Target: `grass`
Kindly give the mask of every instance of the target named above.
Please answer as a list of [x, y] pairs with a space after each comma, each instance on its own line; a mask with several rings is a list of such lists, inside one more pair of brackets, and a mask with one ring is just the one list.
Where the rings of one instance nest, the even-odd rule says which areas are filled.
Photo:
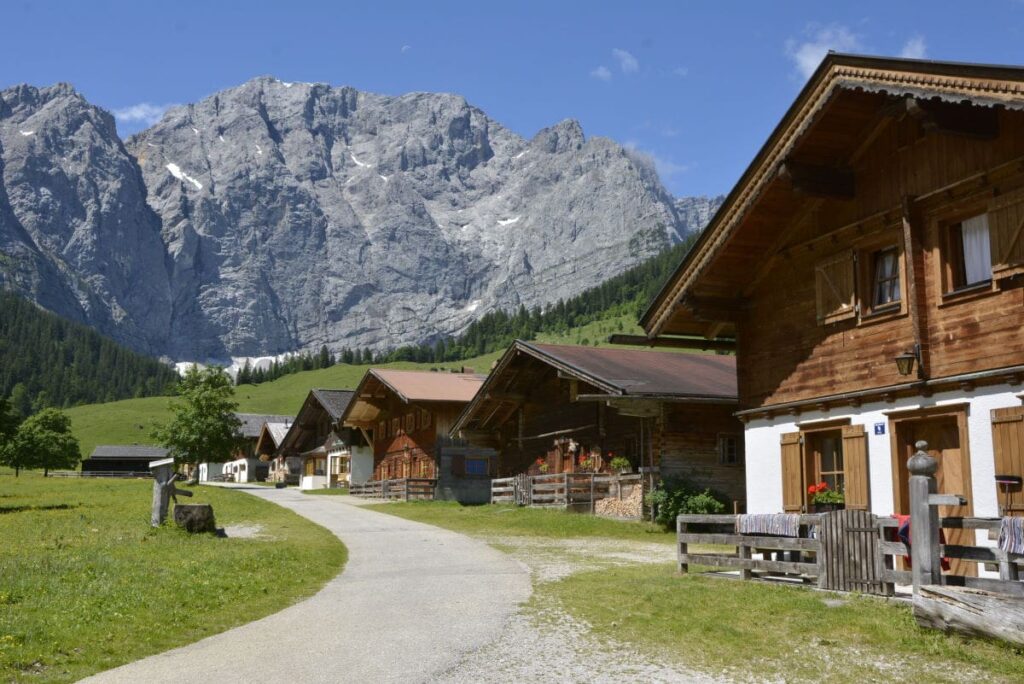
[[559, 510], [499, 505], [463, 506], [454, 502], [430, 501], [398, 502], [368, 506], [374, 510], [480, 537], [526, 536], [562, 539], [590, 537], [673, 544], [675, 537], [658, 526], [644, 522], [621, 521]]
[[[65, 682], [197, 640], [272, 613], [312, 593], [340, 571], [346, 559], [346, 548], [328, 531], [283, 508], [241, 492], [209, 487], [197, 487], [192, 502], [212, 503], [219, 526], [242, 524], [262, 527], [262, 538], [219, 539], [211, 535], [190, 535], [170, 525], [156, 529], [148, 527], [152, 482], [140, 480], [45, 479], [36, 474], [23, 473], [19, 479], [0, 471], [0, 659], [0, 681]], [[283, 582], [280, 578], [302, 578]]]
[[[380, 504], [375, 510], [443, 527], [491, 541], [500, 549], [520, 556], [528, 564], [559, 556], [583, 569], [558, 581], [537, 581], [529, 607], [535, 615], [549, 614], [553, 605], [585, 623], [611, 647], [639, 649], [655, 660], [674, 661], [686, 667], [746, 680], [862, 682], [912, 680], [916, 682], [1024, 681], [1024, 649], [981, 639], [970, 639], [917, 627], [908, 606], [868, 597], [830, 594], [799, 588], [708, 577], [698, 574], [678, 575], [674, 564], [624, 562], [619, 558], [574, 558], [565, 544], [554, 540], [580, 539], [580, 548], [599, 548], [585, 542], [603, 539], [621, 540], [620, 552], [636, 552], [629, 542], [674, 543], [674, 535], [647, 523], [620, 522], [551, 509], [516, 508], [509, 506], [461, 506], [447, 501]], [[523, 548], [507, 542], [512, 535], [536, 538]], [[551, 538], [549, 548], [534, 542]]]
[[303, 494], [311, 495], [330, 496], [347, 496], [350, 491], [346, 488], [331, 487], [333, 488], [327, 488], [311, 490], [301, 490]]
[[[154, 444], [151, 433], [156, 423], [169, 420], [169, 397], [148, 397], [100, 404], [93, 404], [70, 408], [66, 411], [72, 420], [72, 429], [79, 441], [83, 457], [87, 457], [98, 444]], [[329, 368], [286, 375], [272, 382], [236, 387], [236, 398], [241, 412], [293, 415], [298, 411], [311, 388], [354, 388], [370, 366], [338, 364]], [[537, 342], [573, 344], [598, 342], [603, 347], [608, 336], [616, 332], [636, 333], [640, 330], [631, 316], [618, 316], [574, 328], [564, 334], [542, 333]], [[439, 364], [423, 364], [400, 362], [382, 365], [389, 368], [428, 370], [432, 368], [457, 368], [467, 366], [485, 374], [504, 351], [498, 351], [464, 361]]]
[[831, 595], [804, 589], [691, 575], [680, 576], [672, 565], [629, 565], [580, 574], [540, 587], [534, 601], [557, 601], [573, 615], [586, 621], [596, 633], [678, 658], [691, 667], [745, 677], [781, 677], [788, 681], [827, 681], [836, 682], [889, 681], [913, 677], [914, 682], [995, 681], [1024, 681], [1024, 650], [983, 639], [970, 639], [917, 627], [908, 605], [895, 605], [866, 597]]

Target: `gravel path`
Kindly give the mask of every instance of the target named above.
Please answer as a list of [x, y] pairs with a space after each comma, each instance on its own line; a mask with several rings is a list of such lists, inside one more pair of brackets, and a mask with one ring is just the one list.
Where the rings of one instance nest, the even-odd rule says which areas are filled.
[[531, 592], [530, 578], [523, 565], [482, 542], [446, 530], [366, 510], [345, 502], [348, 497], [309, 496], [292, 489], [249, 487], [245, 491], [291, 509], [334, 532], [347, 545], [350, 557], [344, 571], [314, 596], [273, 615], [192, 644], [102, 673], [83, 681], [100, 683], [215, 682], [405, 682], [434, 681], [473, 653], [498, 639]]

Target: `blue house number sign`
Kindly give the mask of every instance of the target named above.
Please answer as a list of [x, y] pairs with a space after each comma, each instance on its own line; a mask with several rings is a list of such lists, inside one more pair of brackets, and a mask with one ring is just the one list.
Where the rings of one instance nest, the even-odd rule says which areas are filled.
[[874, 423], [874, 435], [884, 435], [886, 426], [884, 422]]

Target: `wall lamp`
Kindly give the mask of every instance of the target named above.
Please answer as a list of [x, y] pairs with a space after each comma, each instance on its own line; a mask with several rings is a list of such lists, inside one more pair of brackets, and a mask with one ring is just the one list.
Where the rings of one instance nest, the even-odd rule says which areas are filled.
[[912, 350], [896, 355], [895, 360], [898, 371], [901, 376], [907, 376], [913, 373], [916, 361], [919, 370], [918, 375], [921, 376], [920, 361], [920, 346], [915, 344]]

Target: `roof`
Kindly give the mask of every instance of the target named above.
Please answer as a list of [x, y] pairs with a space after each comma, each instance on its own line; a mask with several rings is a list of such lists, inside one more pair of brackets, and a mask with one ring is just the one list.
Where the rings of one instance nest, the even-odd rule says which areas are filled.
[[423, 402], [454, 403], [467, 403], [473, 398], [486, 379], [486, 376], [473, 373], [458, 373], [371, 368], [365, 374], [356, 390], [357, 398], [351, 402], [342, 418], [347, 424], [362, 423], [375, 420], [380, 410], [370, 397], [384, 397], [389, 391], [404, 403]]
[[487, 376], [470, 373], [460, 373], [383, 369], [371, 369], [367, 372], [374, 376], [406, 402], [421, 401], [454, 402], [467, 402], [471, 400]]
[[294, 417], [285, 415], [235, 413], [236, 417], [242, 422], [238, 432], [245, 438], [258, 438], [262, 429], [264, 423], [282, 423], [292, 421]]
[[354, 390], [349, 390], [313, 389], [312, 394], [329, 414], [335, 422], [343, 415], [354, 395]]
[[624, 349], [611, 347], [601, 348], [578, 346], [528, 343], [520, 341], [513, 346], [561, 368], [563, 371], [603, 388], [610, 394], [633, 396], [668, 396], [736, 399], [738, 395], [735, 356]]
[[477, 394], [455, 422], [452, 433], [464, 428], [478, 411], [489, 413], [504, 400], [502, 389], [517, 381], [521, 384], [526, 381], [516, 377], [522, 366], [513, 367], [513, 362], [525, 355], [553, 368], [562, 376], [577, 379], [598, 389], [599, 396], [620, 399], [647, 399], [677, 401], [732, 403], [738, 401], [735, 356], [591, 347], [532, 343], [518, 340], [506, 352]]
[[[874, 57], [830, 53], [823, 61], [762, 147], [680, 265], [651, 303], [640, 322], [649, 337], [665, 334], [700, 335], [708, 326], [690, 315], [691, 310], [683, 297], [698, 295], [693, 290], [694, 282], [708, 273], [748, 274], [752, 271], [745, 262], [711, 267], [711, 262], [770, 189], [790, 154], [796, 150], [811, 127], [822, 125], [823, 113], [839, 92], [866, 100], [872, 97], [896, 96], [948, 103], [968, 102], [975, 106], [1024, 109], [1024, 68], [1017, 67]], [[830, 139], [836, 143], [834, 149], [825, 150], [834, 160], [849, 152], [845, 146], [858, 146], [862, 141], [857, 128], [861, 121], [837, 120], [829, 128]], [[766, 257], [761, 244], [747, 245], [761, 259]], [[727, 337], [731, 332], [730, 326], [720, 329]], [[761, 229], [759, 237], [764, 240], [768, 231]], [[784, 223], [786, 218], [780, 217], [775, 223]]]
[[267, 422], [265, 427], [273, 442], [275, 447], [279, 446], [287, 433], [291, 425], [291, 422]]
[[89, 458], [94, 459], [117, 460], [154, 460], [166, 458], [169, 452], [166, 448], [154, 446], [132, 445], [100, 445], [95, 447]]

